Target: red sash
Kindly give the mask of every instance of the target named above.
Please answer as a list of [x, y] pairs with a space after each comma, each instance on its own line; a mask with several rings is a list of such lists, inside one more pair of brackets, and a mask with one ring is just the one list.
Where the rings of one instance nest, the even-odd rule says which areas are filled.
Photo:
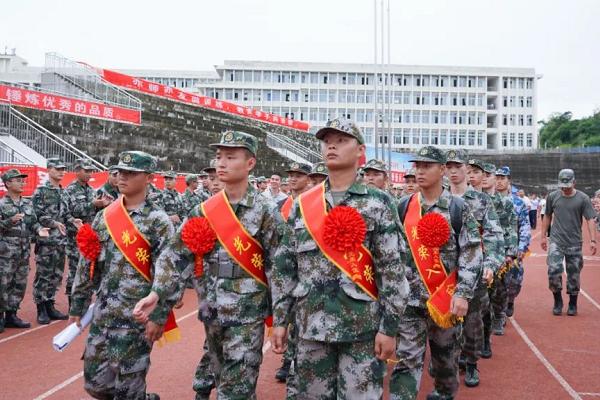
[[409, 243], [413, 259], [422, 280], [429, 294], [429, 299], [427, 302], [427, 307], [432, 320], [439, 326], [443, 328], [450, 328], [456, 323], [457, 319], [450, 311], [451, 301], [456, 287], [457, 279], [457, 272], [455, 271], [448, 275], [442, 263], [440, 256], [439, 248], [434, 248], [428, 247], [423, 244], [418, 236], [417, 226], [422, 216], [419, 195], [418, 193], [411, 197], [409, 201], [404, 223], [408, 243]]
[[[121, 197], [109, 205], [104, 211], [104, 221], [108, 231], [113, 241], [130, 265], [134, 267], [148, 282], [152, 282], [151, 265], [151, 251], [149, 242], [137, 228], [126, 209], [123, 202], [125, 198]], [[164, 327], [164, 339], [169, 343], [180, 339], [180, 333], [176, 323], [173, 311], [171, 309]]]
[[288, 220], [291, 210], [293, 203], [293, 198], [290, 194], [286, 200], [283, 205], [281, 209], [281, 214], [285, 222]]
[[216, 234], [219, 241], [231, 258], [237, 262], [243, 269], [260, 283], [268, 287], [268, 281], [265, 273], [264, 266], [263, 248], [257, 240], [249, 234], [238, 219], [230, 205], [224, 190], [222, 190], [201, 204], [202, 211], [208, 221]]
[[338, 268], [366, 293], [375, 300], [378, 298], [378, 289], [375, 282], [375, 277], [372, 257], [370, 251], [363, 245], [356, 251], [343, 253], [327, 245], [323, 236], [324, 225], [327, 212], [325, 197], [325, 187], [323, 183], [300, 195], [299, 200], [298, 199], [303, 219], [308, 231], [317, 244], [322, 253]]

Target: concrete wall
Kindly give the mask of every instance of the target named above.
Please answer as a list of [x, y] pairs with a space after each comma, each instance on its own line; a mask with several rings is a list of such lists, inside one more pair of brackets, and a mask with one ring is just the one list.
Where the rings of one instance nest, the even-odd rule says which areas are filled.
[[267, 147], [265, 130], [288, 135], [292, 135], [291, 130], [197, 107], [189, 106], [158, 98], [134, 93], [143, 102], [142, 125], [136, 126], [74, 116], [65, 114], [25, 109], [19, 109], [24, 113], [51, 131], [107, 166], [115, 163], [120, 152], [126, 150], [142, 150], [159, 157], [159, 167], [164, 170], [173, 170], [187, 172], [197, 172], [208, 165], [210, 159], [214, 157], [214, 150], [207, 145], [218, 141], [223, 131], [232, 129], [251, 133], [259, 138], [259, 156], [257, 166], [253, 173], [258, 176], [283, 171], [290, 160]]

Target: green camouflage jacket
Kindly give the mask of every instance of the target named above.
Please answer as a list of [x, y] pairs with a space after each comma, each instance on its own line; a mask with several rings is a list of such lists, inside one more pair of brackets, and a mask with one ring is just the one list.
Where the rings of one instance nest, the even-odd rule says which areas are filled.
[[[251, 323], [265, 318], [271, 311], [269, 289], [241, 269], [217, 240], [214, 249], [203, 257], [204, 275], [199, 281], [199, 293], [203, 296], [201, 300], [200, 319], [205, 322], [215, 321], [226, 326], [234, 326]], [[231, 205], [237, 217], [248, 233], [260, 243], [264, 250], [264, 267], [268, 279], [270, 279], [275, 253], [279, 245], [283, 222], [275, 204], [261, 195], [251, 186], [239, 203]], [[182, 297], [186, 279], [193, 274], [194, 267], [194, 256], [181, 239], [181, 231], [186, 221], [184, 222], [158, 260], [155, 283], [153, 289], [161, 299], [175, 294]], [[237, 271], [236, 278], [219, 276], [219, 271]], [[189, 218], [203, 216], [200, 206], [196, 206], [190, 214]], [[165, 279], [163, 275], [168, 277], [176, 274], [180, 275], [178, 279]]]
[[183, 194], [181, 194], [180, 198], [181, 210], [180, 217], [182, 220], [189, 215], [193, 208], [200, 204], [202, 202], [206, 200], [205, 198], [187, 188]]
[[[463, 206], [462, 227], [457, 239], [453, 231], [446, 245], [440, 248], [440, 257], [445, 268], [448, 273], [458, 270], [458, 280], [455, 295], [470, 300], [472, 298], [482, 272], [482, 265], [483, 257], [481, 247], [481, 236], [479, 232], [479, 225], [466, 201]], [[408, 260], [407, 278], [410, 286], [410, 294], [408, 305], [418, 307], [424, 307], [429, 297], [428, 291], [422, 281], [412, 256]], [[449, 209], [452, 196], [445, 188], [438, 200], [433, 206], [427, 206], [421, 197], [422, 216], [433, 211], [442, 214], [451, 226], [451, 221]], [[422, 196], [418, 192], [414, 195]]]
[[[405, 275], [406, 244], [401, 235], [401, 228], [396, 210], [389, 195], [384, 192], [357, 182], [350, 187], [339, 204], [352, 207], [360, 213], [366, 224], [367, 232], [363, 244], [372, 252], [373, 266], [379, 297], [375, 301], [332, 263], [322, 252], [308, 231], [303, 219], [298, 200], [294, 202], [277, 258], [271, 282], [273, 296], [274, 326], [287, 326], [293, 305], [299, 337], [309, 340], [332, 342], [343, 342], [372, 339], [378, 331], [390, 336], [397, 336], [400, 318], [404, 310], [408, 293], [408, 286]], [[333, 207], [334, 201], [327, 179], [325, 195], [328, 211]]]
[[67, 219], [69, 218], [68, 205], [68, 196], [61, 187], [53, 187], [49, 181], [37, 188], [32, 198], [35, 213], [40, 224], [45, 227], [51, 228], [49, 234], [51, 235], [47, 238], [35, 238], [38, 243], [66, 244], [66, 237], [61, 234], [54, 224], [57, 222], [67, 225]]
[[114, 187], [107, 182], [104, 185], [99, 188], [96, 192], [96, 197], [102, 197], [102, 195], [106, 195], [110, 196], [115, 200], [117, 199], [120, 193], [119, 194], [118, 188]]
[[73, 224], [73, 219], [81, 219], [83, 223], [91, 223], [93, 220], [96, 213], [96, 209], [92, 203], [95, 194], [93, 188], [87, 184], [85, 186], [76, 180], [68, 185], [66, 189], [68, 212], [69, 212], [67, 228], [69, 237], [74, 238], [77, 232], [77, 228]]
[[[134, 210], [130, 210], [129, 214], [138, 229], [150, 243], [151, 254], [150, 258], [153, 282], [149, 282], [127, 261], [110, 236], [104, 220], [104, 209], [95, 216], [92, 226], [97, 233], [102, 245], [101, 253], [97, 259], [93, 279], [89, 277], [90, 264], [84, 257], [80, 258], [72, 289], [70, 315], [83, 316], [91, 301], [92, 293], [96, 294], [96, 306], [94, 312], [94, 323], [98, 326], [103, 326], [115, 328], [141, 328], [142, 326], [134, 321], [132, 314], [134, 307], [139, 300], [149, 294], [152, 286], [158, 278], [155, 269], [159, 255], [174, 234], [174, 228], [165, 212], [153, 203], [146, 201], [143, 205]], [[163, 325], [166, 321], [168, 311], [173, 307], [178, 299], [172, 297], [161, 299], [155, 311], [151, 314], [150, 319], [157, 324]], [[162, 275], [160, 279], [170, 279], [167, 275]]]
[[[37, 235], [37, 232], [43, 227], [38, 223], [31, 199], [21, 198], [19, 202], [15, 202], [6, 194], [0, 201], [0, 254], [5, 255], [9, 254], [8, 248], [2, 248], [5, 246], [15, 246], [19, 247], [24, 246], [29, 246], [31, 239]], [[13, 224], [10, 220], [15, 214], [24, 214], [23, 219], [17, 224]]]
[[516, 212], [510, 197], [502, 195], [496, 192], [492, 197], [503, 231], [505, 250], [505, 255], [516, 258], [518, 253], [518, 221]]

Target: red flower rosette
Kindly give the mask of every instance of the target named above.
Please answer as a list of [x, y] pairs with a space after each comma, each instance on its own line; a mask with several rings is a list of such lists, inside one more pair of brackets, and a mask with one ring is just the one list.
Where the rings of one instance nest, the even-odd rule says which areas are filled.
[[347, 206], [336, 206], [330, 210], [325, 219], [324, 225], [323, 238], [327, 245], [340, 252], [354, 251], [358, 249], [364, 241], [366, 234], [366, 224], [359, 212], [354, 208]]
[[95, 262], [101, 251], [101, 244], [98, 236], [90, 224], [83, 224], [76, 234], [76, 242], [80, 252], [86, 260], [91, 261], [90, 270], [90, 279], [94, 278], [93, 277], [95, 266]]
[[417, 233], [422, 243], [426, 246], [432, 248], [439, 248], [446, 244], [450, 237], [450, 227], [444, 216], [438, 213], [433, 212], [425, 215], [421, 218], [417, 225]]
[[181, 238], [183, 242], [195, 256], [195, 264], [194, 273], [196, 277], [200, 277], [203, 273], [203, 256], [208, 253], [214, 248], [217, 238], [215, 233], [206, 218], [202, 217], [192, 217], [183, 225], [181, 233]]

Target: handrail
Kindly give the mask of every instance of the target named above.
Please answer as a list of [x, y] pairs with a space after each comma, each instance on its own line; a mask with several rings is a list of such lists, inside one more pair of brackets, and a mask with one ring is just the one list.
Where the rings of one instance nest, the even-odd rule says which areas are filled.
[[290, 152], [312, 163], [316, 163], [322, 161], [322, 155], [306, 147], [283, 135], [276, 134], [272, 132], [267, 132], [267, 144], [272, 146], [276, 148], [282, 149]]
[[11, 147], [11, 146], [0, 139], [0, 149], [5, 151], [7, 155], [12, 159], [10, 160], [2, 161], [0, 158], [0, 163], [13, 163], [18, 164], [29, 165], [36, 164], [30, 159], [21, 153], [17, 150]]

